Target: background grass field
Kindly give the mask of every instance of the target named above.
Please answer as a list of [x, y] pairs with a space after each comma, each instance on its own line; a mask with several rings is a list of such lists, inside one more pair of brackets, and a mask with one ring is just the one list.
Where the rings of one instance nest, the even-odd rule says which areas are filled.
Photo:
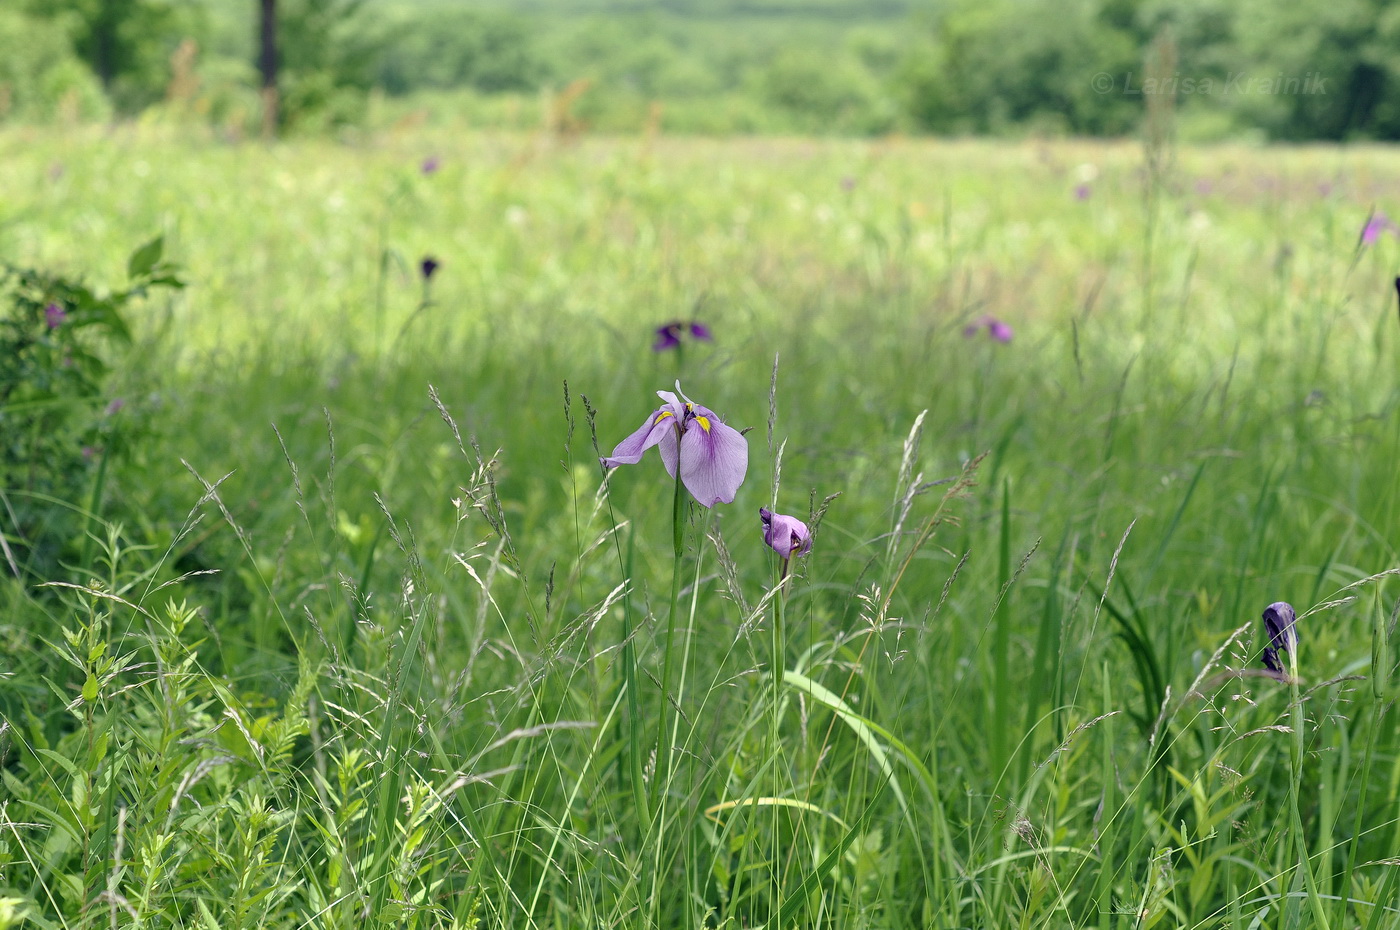
[[[1400, 329], [1394, 287], [1400, 238], [1358, 239], [1373, 208], [1400, 210], [1400, 157], [1386, 148], [1185, 148], [1151, 171], [1138, 144], [640, 139], [414, 131], [363, 139], [234, 146], [133, 127], [0, 133], [0, 254], [116, 287], [132, 247], [157, 232], [190, 286], [139, 305], [131, 349], [112, 348], [118, 435], [75, 508], [97, 510], [88, 540], [75, 531], [45, 588], [7, 573], [0, 631], [0, 926], [262, 926], [1399, 927], [1400, 778], [1393, 650], [1400, 493]], [[678, 377], [687, 394], [749, 433], [750, 472], [734, 504], [686, 510], [684, 559], [672, 565], [671, 483], [654, 455], [603, 479], [596, 460], [636, 427]], [[760, 538], [760, 505], [806, 518], [833, 494], [784, 604], [783, 686], [773, 685], [774, 557]], [[1299, 608], [1296, 680], [1263, 675], [1261, 610], [1279, 599]], [[653, 328], [672, 319], [705, 321], [715, 342], [653, 354]], [[661, 695], [672, 569], [683, 579], [668, 702]], [[1006, 344], [963, 328], [987, 316], [1014, 328]], [[426, 255], [442, 264], [425, 286], [417, 265]]]

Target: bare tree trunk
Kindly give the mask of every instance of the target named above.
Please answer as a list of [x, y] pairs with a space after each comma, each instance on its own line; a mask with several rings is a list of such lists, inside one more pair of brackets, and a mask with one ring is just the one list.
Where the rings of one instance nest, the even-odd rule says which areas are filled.
[[277, 29], [276, 10], [276, 0], [260, 0], [261, 15], [260, 26], [260, 47], [259, 66], [262, 78], [262, 94], [263, 110], [262, 133], [265, 139], [275, 137], [279, 121], [278, 108], [279, 102], [277, 80], [279, 65], [276, 38]]

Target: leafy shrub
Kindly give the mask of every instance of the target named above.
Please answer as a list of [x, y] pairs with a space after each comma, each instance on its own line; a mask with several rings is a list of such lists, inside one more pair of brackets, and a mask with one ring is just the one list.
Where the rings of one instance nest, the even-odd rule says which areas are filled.
[[103, 353], [131, 341], [124, 313], [130, 303], [154, 287], [183, 287], [172, 265], [162, 259], [163, 241], [159, 236], [136, 250], [128, 261], [128, 284], [124, 289], [102, 294], [78, 280], [32, 268], [0, 264], [0, 438], [0, 496], [4, 507], [6, 551], [11, 570], [19, 574], [21, 557], [27, 555], [27, 570], [41, 576], [51, 570], [74, 529], [75, 508], [68, 505], [80, 496], [92, 468], [103, 460], [119, 437], [115, 427], [123, 401], [103, 395], [109, 367]]

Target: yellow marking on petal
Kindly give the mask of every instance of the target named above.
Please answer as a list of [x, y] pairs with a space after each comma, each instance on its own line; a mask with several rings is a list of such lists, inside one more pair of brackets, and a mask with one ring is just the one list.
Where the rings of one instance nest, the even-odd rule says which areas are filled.
[[711, 428], [710, 422], [708, 418], [704, 416], [696, 416], [695, 420], [705, 432], [709, 432]]
[[668, 410], [663, 410], [653, 419], [653, 426], [661, 422], [665, 418], [675, 416]]

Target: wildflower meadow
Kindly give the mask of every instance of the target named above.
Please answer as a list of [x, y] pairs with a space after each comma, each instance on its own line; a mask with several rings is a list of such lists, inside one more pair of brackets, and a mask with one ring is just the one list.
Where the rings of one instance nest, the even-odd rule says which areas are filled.
[[1129, 928], [1385, 930], [1400, 928], [1400, 578], [1400, 235], [1400, 154], [1383, 147], [1148, 146], [1136, 142], [603, 138], [557, 132], [394, 130], [263, 144], [143, 123], [0, 132], [0, 930], [8, 928]]

